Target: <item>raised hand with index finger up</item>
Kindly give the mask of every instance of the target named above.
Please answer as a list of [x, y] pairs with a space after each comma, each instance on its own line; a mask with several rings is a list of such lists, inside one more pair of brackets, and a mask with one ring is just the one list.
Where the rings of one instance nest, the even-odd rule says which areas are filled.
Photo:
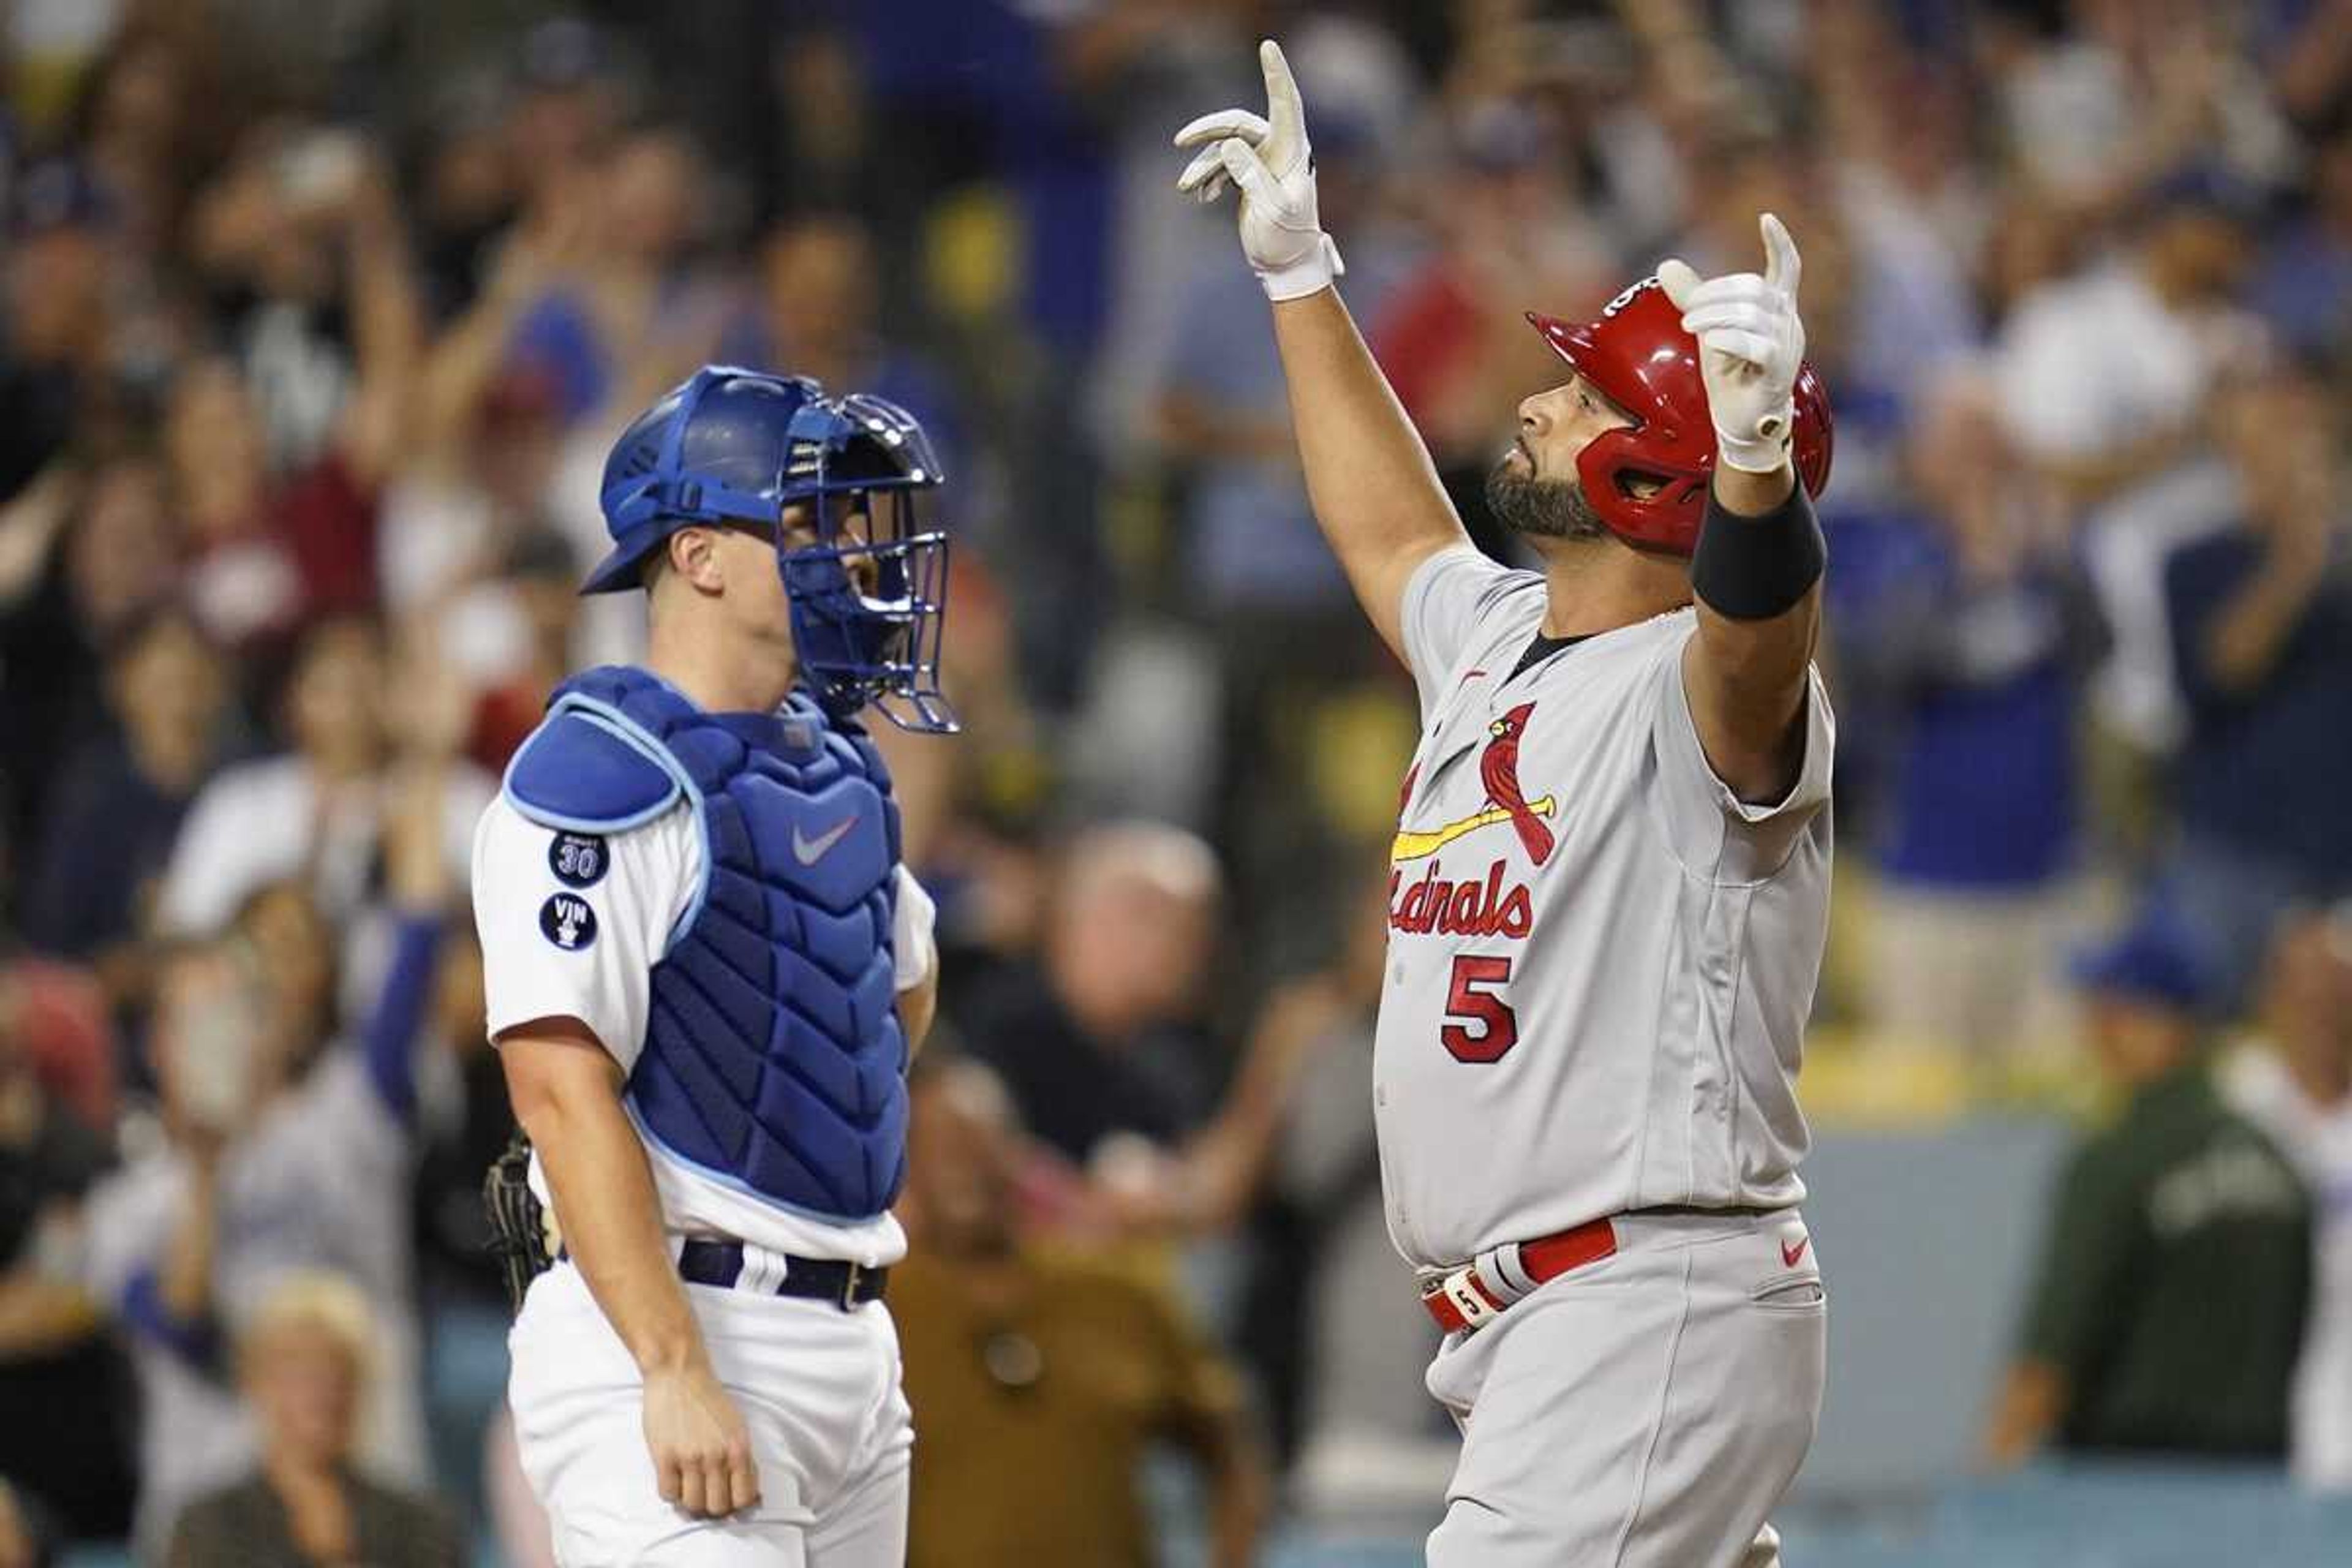
[[1680, 259], [1668, 258], [1656, 268], [1659, 284], [1683, 315], [1682, 326], [1699, 339], [1701, 370], [1723, 463], [1753, 473], [1771, 473], [1787, 461], [1794, 420], [1793, 394], [1806, 343], [1796, 300], [1801, 268], [1795, 244], [1780, 219], [1767, 212], [1759, 220], [1767, 261], [1764, 273], [1733, 273], [1705, 279]]
[[1180, 177], [1177, 188], [1208, 204], [1217, 199], [1230, 183], [1241, 188], [1239, 227], [1244, 250], [1271, 300], [1299, 299], [1328, 287], [1345, 269], [1336, 246], [1319, 225], [1313, 157], [1298, 89], [1279, 45], [1266, 39], [1258, 51], [1267, 95], [1267, 115], [1236, 108], [1201, 116], [1175, 133], [1175, 146], [1202, 149]]

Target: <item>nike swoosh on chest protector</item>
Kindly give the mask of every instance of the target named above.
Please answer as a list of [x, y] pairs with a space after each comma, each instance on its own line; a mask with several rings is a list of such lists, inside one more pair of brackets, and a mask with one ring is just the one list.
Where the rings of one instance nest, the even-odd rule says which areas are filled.
[[812, 866], [831, 850], [857, 824], [857, 816], [854, 814], [813, 839], [808, 838], [798, 826], [794, 826], [792, 835], [792, 849], [796, 859], [803, 866]]

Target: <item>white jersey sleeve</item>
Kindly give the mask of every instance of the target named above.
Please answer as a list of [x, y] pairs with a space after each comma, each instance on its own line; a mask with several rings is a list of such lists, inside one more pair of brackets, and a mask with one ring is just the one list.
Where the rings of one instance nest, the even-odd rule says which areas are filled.
[[583, 1021], [626, 1073], [642, 1046], [649, 1015], [652, 969], [665, 954], [671, 933], [692, 903], [701, 879], [702, 848], [690, 805], [682, 801], [650, 823], [603, 837], [604, 868], [583, 887], [577, 866], [569, 879], [557, 877], [559, 841], [581, 838], [532, 822], [501, 795], [486, 809], [476, 833], [472, 875], [475, 914], [484, 958], [487, 1023], [489, 1038], [538, 1018], [566, 1016]]
[[903, 863], [897, 868], [893, 940], [894, 988], [901, 993], [919, 986], [929, 977], [932, 964], [936, 902]]
[[[1543, 590], [1540, 574], [1505, 568], [1467, 544], [1439, 551], [1418, 567], [1409, 579], [1403, 595], [1401, 622], [1405, 656], [1419, 691], [1422, 721], [1426, 724], [1441, 697], [1453, 686], [1457, 665], [1476, 640], [1472, 634], [1499, 604], [1515, 593]], [[1496, 671], [1494, 677], [1499, 681], [1508, 671]]]
[[1714, 772], [1696, 732], [1682, 670], [1688, 637], [1670, 641], [1655, 672], [1653, 742], [1658, 801], [1674, 852], [1687, 869], [1722, 885], [1765, 881], [1779, 872], [1799, 837], [1830, 799], [1834, 745], [1834, 720], [1818, 669], [1809, 667], [1803, 718], [1803, 752], [1797, 779], [1786, 795], [1773, 802], [1746, 803]]

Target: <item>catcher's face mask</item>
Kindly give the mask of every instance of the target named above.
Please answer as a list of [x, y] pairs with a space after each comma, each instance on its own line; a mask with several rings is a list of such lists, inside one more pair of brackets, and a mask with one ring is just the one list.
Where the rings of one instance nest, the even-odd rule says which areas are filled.
[[939, 687], [939, 661], [947, 589], [948, 540], [943, 530], [920, 528], [918, 498], [943, 482], [938, 458], [921, 426], [906, 410], [880, 397], [853, 395], [808, 404], [792, 420], [783, 489], [786, 505], [805, 505], [817, 537], [814, 544], [803, 534], [779, 542], [780, 569], [790, 599], [793, 636], [804, 682], [828, 709], [845, 715], [871, 703], [902, 730], [953, 733], [959, 726]]

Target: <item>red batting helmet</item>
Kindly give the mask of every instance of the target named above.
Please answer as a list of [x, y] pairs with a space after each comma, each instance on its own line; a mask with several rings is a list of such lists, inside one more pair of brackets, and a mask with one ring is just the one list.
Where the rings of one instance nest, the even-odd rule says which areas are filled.
[[[1633, 546], [1688, 556], [1696, 548], [1717, 447], [1694, 336], [1681, 327], [1681, 314], [1654, 278], [1634, 284], [1604, 307], [1599, 320], [1579, 326], [1531, 312], [1528, 319], [1571, 367], [1633, 417], [1633, 426], [1603, 432], [1590, 441], [1576, 458], [1582, 491], [1595, 512], [1614, 533]], [[1818, 496], [1826, 484], [1832, 455], [1832, 419], [1826, 392], [1809, 361], [1801, 364], [1794, 388], [1793, 464], [1808, 493]], [[1650, 481], [1660, 487], [1648, 496], [1633, 493], [1630, 480]]]

